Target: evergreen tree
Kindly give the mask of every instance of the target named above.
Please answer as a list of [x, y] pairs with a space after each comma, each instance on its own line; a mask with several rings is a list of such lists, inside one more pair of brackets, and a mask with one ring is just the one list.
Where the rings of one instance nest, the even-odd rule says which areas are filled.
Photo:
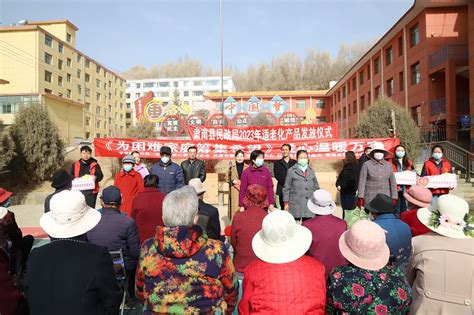
[[40, 104], [35, 104], [24, 108], [15, 116], [15, 120], [9, 130], [11, 138], [15, 146], [16, 158], [9, 163], [9, 167], [14, 173], [17, 178], [32, 183], [36, 183], [50, 178], [51, 174], [62, 166], [64, 159], [63, 149], [64, 145], [60, 138], [58, 129], [51, 120], [45, 107]]
[[4, 131], [0, 133], [0, 156], [2, 157], [0, 160], [0, 171], [5, 168], [8, 164], [13, 158], [15, 154], [15, 144], [12, 139], [7, 128], [7, 130]]
[[389, 98], [383, 97], [377, 99], [365, 114], [361, 118], [356, 127], [355, 134], [356, 138], [384, 138], [393, 136], [392, 123], [392, 109], [395, 113], [395, 121], [396, 137], [400, 138], [400, 143], [405, 146], [411, 159], [415, 160], [420, 155], [420, 130], [405, 108], [400, 105]]

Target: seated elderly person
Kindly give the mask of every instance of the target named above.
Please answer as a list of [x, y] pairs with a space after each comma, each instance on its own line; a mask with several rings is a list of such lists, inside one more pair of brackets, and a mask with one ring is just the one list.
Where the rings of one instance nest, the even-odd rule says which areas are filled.
[[138, 298], [145, 307], [145, 314], [156, 313], [191, 313], [220, 314], [231, 313], [236, 307], [238, 287], [233, 263], [226, 247], [223, 242], [217, 240], [209, 239], [197, 222], [199, 205], [195, 190], [191, 187], [186, 186], [169, 193], [163, 201], [163, 218], [164, 226], [158, 226], [154, 237], [147, 240], [142, 245], [136, 279], [136, 293]]

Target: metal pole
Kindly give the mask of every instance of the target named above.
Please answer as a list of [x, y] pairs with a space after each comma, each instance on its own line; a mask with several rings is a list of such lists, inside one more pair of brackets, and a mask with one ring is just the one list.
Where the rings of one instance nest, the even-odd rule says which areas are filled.
[[394, 110], [391, 110], [392, 128], [393, 126], [393, 138], [396, 138], [396, 119]]
[[224, 114], [224, 94], [223, 90], [224, 82], [223, 84], [224, 70], [223, 51], [223, 33], [222, 14], [222, 0], [219, 0], [220, 8], [219, 12], [220, 14], [220, 39], [221, 45], [220, 49], [221, 61], [221, 114]]

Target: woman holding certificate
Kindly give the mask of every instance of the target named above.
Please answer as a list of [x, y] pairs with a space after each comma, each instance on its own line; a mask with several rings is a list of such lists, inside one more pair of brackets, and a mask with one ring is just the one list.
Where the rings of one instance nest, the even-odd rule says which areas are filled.
[[[397, 173], [414, 172], [413, 162], [409, 159], [407, 154], [406, 149], [403, 145], [397, 145], [394, 150], [394, 154], [392, 159], [390, 161], [397, 180]], [[404, 192], [409, 189], [410, 185], [402, 184], [401, 185], [398, 179], [397, 181], [398, 201], [396, 205], [394, 214], [398, 217], [403, 212], [407, 210], [407, 205], [406, 200], [404, 196]], [[414, 180], [416, 184], [416, 174], [417, 173], [413, 174]]]
[[[450, 162], [443, 156], [444, 151], [442, 147], [436, 144], [432, 149], [432, 156], [424, 163], [423, 168], [421, 174], [422, 177], [429, 176], [434, 176], [452, 173], [451, 166]], [[433, 196], [432, 205], [436, 202], [440, 195], [449, 194], [449, 191], [454, 188], [430, 188]]]

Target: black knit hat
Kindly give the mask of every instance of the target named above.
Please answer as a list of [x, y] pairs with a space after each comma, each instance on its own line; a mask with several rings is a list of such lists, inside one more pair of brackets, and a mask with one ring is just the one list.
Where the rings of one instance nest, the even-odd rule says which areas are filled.
[[73, 178], [72, 177], [67, 171], [63, 170], [58, 170], [53, 174], [52, 178], [52, 182], [51, 186], [56, 189], [60, 188], [65, 187], [72, 184], [71, 183]]

